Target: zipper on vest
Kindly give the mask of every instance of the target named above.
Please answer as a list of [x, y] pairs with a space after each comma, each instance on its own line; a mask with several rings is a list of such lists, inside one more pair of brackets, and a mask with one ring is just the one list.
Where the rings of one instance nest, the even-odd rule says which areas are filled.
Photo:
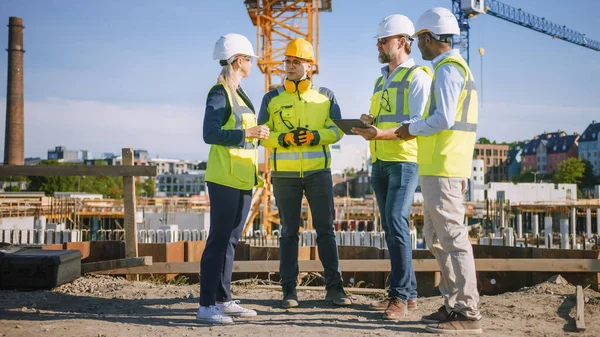
[[[303, 162], [303, 152], [300, 147], [299, 150], [299, 157], [300, 173], [300, 177], [303, 178], [304, 177]], [[306, 105], [305, 107], [306, 101], [302, 99], [302, 98], [299, 91], [297, 91], [298, 101], [299, 99], [299, 105], [301, 106], [302, 110], [302, 115], [304, 115], [306, 107]], [[301, 117], [299, 113], [298, 115], [298, 127], [302, 126], [301, 125]]]

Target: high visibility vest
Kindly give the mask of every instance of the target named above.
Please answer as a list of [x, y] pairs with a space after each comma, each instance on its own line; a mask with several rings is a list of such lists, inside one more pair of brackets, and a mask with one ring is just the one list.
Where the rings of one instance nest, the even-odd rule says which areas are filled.
[[[373, 125], [381, 129], [388, 129], [399, 126], [402, 122], [410, 119], [409, 100], [409, 89], [415, 72], [421, 69], [431, 76], [431, 71], [428, 67], [415, 65], [410, 68], [401, 68], [394, 76], [391, 82], [387, 88], [383, 90], [385, 78], [382, 76], [377, 79], [370, 106], [370, 114], [375, 117]], [[373, 140], [369, 142], [372, 161], [374, 164], [377, 160], [395, 162], [417, 162], [417, 151], [418, 147], [416, 138], [408, 141], [397, 139], [399, 140]]]
[[[262, 185], [262, 181], [258, 175], [257, 167], [258, 159], [258, 153], [257, 149], [258, 141], [255, 139], [246, 138], [242, 146], [226, 146], [213, 144], [210, 148], [205, 179], [206, 181], [242, 190], [250, 190], [256, 185]], [[254, 112], [249, 108], [241, 97], [236, 93], [233, 94], [226, 85], [220, 84], [216, 85], [222, 85], [225, 89], [231, 112], [227, 122], [222, 126], [221, 130], [244, 130], [253, 127], [257, 125], [257, 120]]]
[[[460, 69], [465, 76], [464, 84], [458, 100], [454, 125], [448, 130], [444, 130], [431, 136], [417, 136], [419, 149], [418, 155], [419, 175], [460, 178], [470, 178], [472, 162], [478, 119], [478, 98], [474, 78], [466, 61], [460, 55], [456, 54], [445, 57], [435, 68], [435, 74], [442, 64], [450, 64]], [[436, 75], [434, 75], [430, 97], [423, 118], [427, 118], [435, 112], [437, 99], [435, 92]]]
[[[273, 149], [270, 156], [271, 173], [272, 177], [297, 178], [321, 171], [330, 170], [331, 156], [329, 146], [342, 138], [343, 134], [330, 118], [331, 99], [333, 95], [329, 89], [318, 87], [314, 85], [304, 93], [288, 93], [283, 86], [276, 89], [266, 94], [263, 102], [269, 115], [269, 120], [266, 125], [271, 129], [269, 139], [260, 141], [263, 146]], [[315, 145], [281, 147], [279, 142], [281, 137], [299, 127], [303, 127], [318, 133], [319, 143]]]

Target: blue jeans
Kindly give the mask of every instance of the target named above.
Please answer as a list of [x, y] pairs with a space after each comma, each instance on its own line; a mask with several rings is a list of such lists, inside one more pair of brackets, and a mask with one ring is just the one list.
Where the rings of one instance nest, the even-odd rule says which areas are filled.
[[327, 171], [323, 171], [301, 178], [272, 178], [273, 190], [281, 221], [280, 254], [280, 271], [281, 283], [284, 288], [288, 284], [296, 285], [299, 271], [298, 264], [298, 247], [299, 239], [298, 235], [301, 217], [301, 206], [303, 194], [305, 193], [312, 214], [313, 226], [317, 234], [317, 244], [319, 256], [324, 269], [324, 277], [328, 287], [342, 282], [339, 266], [337, 246], [335, 240], [333, 223], [334, 215], [333, 187], [331, 173]]
[[394, 162], [376, 161], [373, 165], [371, 183], [375, 193], [381, 217], [382, 227], [385, 232], [385, 237], [389, 252], [391, 267], [390, 291], [387, 296], [399, 298], [403, 301], [417, 299], [417, 284], [412, 259], [412, 250], [410, 233], [409, 218], [411, 211], [414, 193], [418, 184], [418, 167], [416, 163], [408, 162]]
[[231, 301], [231, 294], [230, 290], [235, 250], [242, 233], [250, 207], [252, 194], [252, 190], [241, 190], [209, 182], [208, 183], [210, 206], [210, 228], [206, 246], [201, 259], [200, 268], [200, 306], [214, 306], [216, 301], [223, 302]]

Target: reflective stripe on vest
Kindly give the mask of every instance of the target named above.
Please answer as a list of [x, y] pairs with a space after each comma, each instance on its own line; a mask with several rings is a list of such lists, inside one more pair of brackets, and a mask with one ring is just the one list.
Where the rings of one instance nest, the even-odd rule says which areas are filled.
[[340, 140], [341, 138], [340, 130], [339, 129], [336, 124], [328, 124], [330, 125], [326, 125], [326, 128], [331, 130], [335, 133], [336, 137], [336, 142]]
[[[410, 83], [409, 79], [414, 71], [420, 67], [415, 64], [407, 71], [400, 81], [393, 81], [389, 84], [388, 88], [396, 88], [396, 110], [394, 114], [386, 114], [377, 116], [374, 123], [376, 124], [380, 122], [383, 123], [387, 122], [400, 123], [410, 119], [410, 115], [404, 114], [404, 110], [405, 90], [409, 88]], [[383, 76], [374, 90], [374, 94], [380, 91], [382, 91], [384, 79]], [[380, 101], [383, 97], [383, 93], [380, 97]]]
[[[243, 114], [250, 114], [254, 115], [254, 113], [248, 106], [244, 105], [240, 105], [238, 101], [235, 97], [231, 97], [230, 101], [232, 105], [232, 114], [234, 118], [235, 122], [234, 130], [243, 130]], [[246, 138], [242, 146], [228, 146], [228, 148], [247, 149], [256, 149], [258, 146], [258, 141], [255, 139], [250, 140]]]
[[[256, 185], [261, 186], [263, 182], [258, 175], [257, 167], [258, 157], [258, 152], [256, 148], [258, 142], [254, 139], [245, 138], [244, 143], [240, 146], [228, 146], [213, 144], [211, 145], [206, 172], [206, 181], [237, 189], [246, 190], [250, 190]], [[253, 111], [246, 104], [236, 91], [232, 93], [226, 85], [218, 84], [223, 86], [225, 90], [230, 111], [231, 112], [226, 122], [221, 128], [221, 130], [243, 130], [252, 127], [256, 125], [256, 117]]]
[[[278, 161], [279, 160], [299, 160], [300, 158], [300, 152], [278, 152], [276, 156]], [[302, 152], [302, 158], [305, 159], [312, 159], [329, 158], [328, 154], [326, 157], [326, 152], [322, 151], [318, 152], [314, 151], [316, 152]]]
[[[392, 128], [397, 128], [404, 121], [410, 120], [411, 114], [409, 103], [409, 90], [413, 80], [415, 80], [415, 72], [421, 70], [430, 76], [432, 75], [428, 68], [416, 65], [409, 68], [403, 68], [395, 72], [392, 78], [388, 78], [390, 82], [387, 88], [383, 91], [385, 80], [383, 76], [378, 79], [375, 84], [376, 89], [371, 100], [370, 114], [375, 116], [374, 126], [384, 130]], [[407, 141], [396, 139], [390, 140], [370, 140], [369, 145], [372, 163], [378, 161], [396, 162], [416, 162], [418, 148], [416, 139]], [[383, 103], [390, 106], [387, 108]]]
[[[441, 66], [448, 63], [460, 70], [464, 77], [464, 84], [458, 96], [458, 101], [455, 109], [454, 125], [449, 129], [440, 131], [430, 136], [418, 136], [419, 151], [418, 153], [419, 175], [456, 178], [470, 178], [472, 171], [472, 161], [478, 118], [477, 95], [473, 76], [465, 60], [460, 55], [454, 54], [439, 62], [435, 69], [436, 73]], [[436, 112], [435, 76], [434, 79], [427, 109], [424, 115], [424, 119]]]
[[[449, 130], [472, 132], [477, 132], [477, 123], [468, 123], [468, 113], [471, 100], [472, 92], [477, 90], [476, 89], [475, 83], [468, 70], [466, 76], [467, 79], [464, 90], [466, 90], [467, 94], [463, 103], [460, 120], [455, 120], [454, 124]], [[435, 85], [436, 81], [435, 78], [432, 82], [430, 97], [430, 104], [427, 116], [424, 116], [424, 118], [432, 115], [437, 107], [435, 96]]]
[[319, 144], [315, 145], [282, 147], [278, 146], [268, 146], [274, 149], [270, 157], [270, 161], [272, 169], [271, 177], [305, 177], [305, 173], [311, 173], [330, 169], [331, 156], [328, 144], [335, 143], [345, 136], [331, 120], [331, 114], [333, 94], [327, 89], [322, 89], [314, 85], [308, 90], [300, 94], [285, 91], [283, 87], [278, 87], [275, 91], [268, 94], [267, 112], [271, 115], [267, 125], [271, 128], [270, 145], [275, 145], [273, 134], [277, 134], [277, 138], [282, 134], [290, 132], [299, 127], [305, 128], [316, 133]]

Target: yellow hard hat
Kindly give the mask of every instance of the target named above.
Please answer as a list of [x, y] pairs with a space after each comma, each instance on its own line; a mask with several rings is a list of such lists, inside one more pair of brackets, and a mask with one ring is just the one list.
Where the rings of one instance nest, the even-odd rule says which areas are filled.
[[286, 56], [290, 56], [300, 58], [305, 60], [314, 61], [314, 52], [312, 44], [306, 40], [302, 38], [297, 38], [288, 43], [288, 44], [284, 54]]

